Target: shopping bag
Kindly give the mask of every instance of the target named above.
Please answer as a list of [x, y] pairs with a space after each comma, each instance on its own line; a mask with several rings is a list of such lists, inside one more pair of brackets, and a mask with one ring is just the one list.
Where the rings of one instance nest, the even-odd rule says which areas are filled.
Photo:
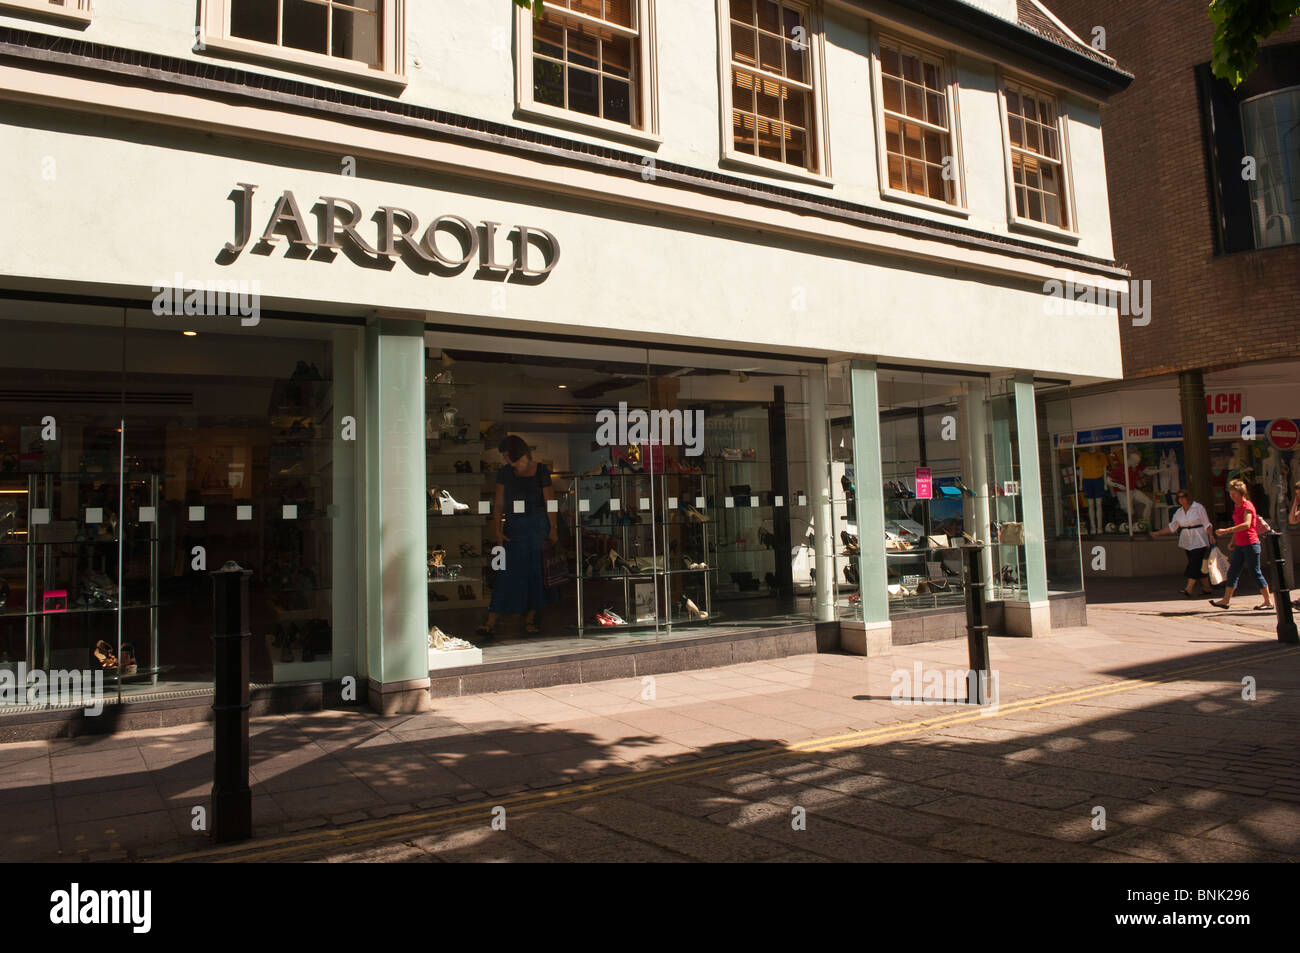
[[1208, 575], [1211, 585], [1217, 586], [1225, 581], [1229, 564], [1229, 560], [1216, 545], [1203, 562], [1203, 569]]

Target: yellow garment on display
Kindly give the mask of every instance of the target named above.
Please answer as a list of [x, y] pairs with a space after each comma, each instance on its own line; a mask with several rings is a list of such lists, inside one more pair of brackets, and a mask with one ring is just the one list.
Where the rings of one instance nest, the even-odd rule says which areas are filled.
[[1095, 479], [1100, 478], [1104, 475], [1109, 461], [1107, 455], [1099, 451], [1089, 451], [1078, 454], [1078, 461], [1081, 472], [1082, 479]]

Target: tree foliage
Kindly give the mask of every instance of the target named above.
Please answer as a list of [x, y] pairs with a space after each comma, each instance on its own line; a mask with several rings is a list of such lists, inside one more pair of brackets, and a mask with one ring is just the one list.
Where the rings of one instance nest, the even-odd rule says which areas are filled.
[[1300, 0], [1211, 0], [1207, 13], [1216, 26], [1213, 44], [1212, 67], [1214, 74], [1236, 88], [1256, 69], [1259, 40], [1285, 29], [1300, 11]]
[[541, 18], [543, 11], [543, 0], [514, 0], [515, 5], [519, 6], [525, 9], [531, 8], [535, 18]]

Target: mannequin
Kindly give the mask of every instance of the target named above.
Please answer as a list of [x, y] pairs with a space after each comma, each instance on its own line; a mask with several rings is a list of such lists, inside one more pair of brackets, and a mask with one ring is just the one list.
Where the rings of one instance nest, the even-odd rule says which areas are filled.
[[[1122, 508], [1125, 512], [1131, 525], [1140, 519], [1148, 519], [1151, 508], [1151, 498], [1140, 490], [1145, 484], [1145, 469], [1139, 452], [1131, 451], [1128, 455], [1126, 468], [1117, 462], [1110, 472], [1109, 479]], [[1125, 485], [1127, 479], [1127, 494]]]
[[1080, 488], [1086, 500], [1090, 533], [1095, 536], [1101, 532], [1102, 524], [1102, 503], [1105, 493], [1105, 472], [1110, 459], [1106, 447], [1100, 447], [1095, 449], [1079, 451], [1077, 458], [1080, 480]]

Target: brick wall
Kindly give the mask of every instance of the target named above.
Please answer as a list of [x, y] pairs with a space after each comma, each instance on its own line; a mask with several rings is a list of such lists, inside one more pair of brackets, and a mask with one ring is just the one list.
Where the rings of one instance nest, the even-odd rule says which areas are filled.
[[[1107, 51], [1136, 78], [1129, 88], [1101, 107], [1116, 258], [1132, 270], [1134, 278], [1151, 280], [1151, 323], [1139, 328], [1121, 318], [1125, 378], [1137, 378], [1194, 368], [1210, 369], [1265, 360], [1300, 357], [1300, 245], [1217, 256], [1207, 154], [1194, 68], [1210, 60], [1213, 27], [1202, 1], [1154, 2], [1127, 0], [1045, 0], [1045, 5], [1085, 41], [1091, 41], [1094, 25], [1106, 28]], [[1300, 41], [1299, 17], [1288, 30], [1269, 39], [1266, 44]]]

